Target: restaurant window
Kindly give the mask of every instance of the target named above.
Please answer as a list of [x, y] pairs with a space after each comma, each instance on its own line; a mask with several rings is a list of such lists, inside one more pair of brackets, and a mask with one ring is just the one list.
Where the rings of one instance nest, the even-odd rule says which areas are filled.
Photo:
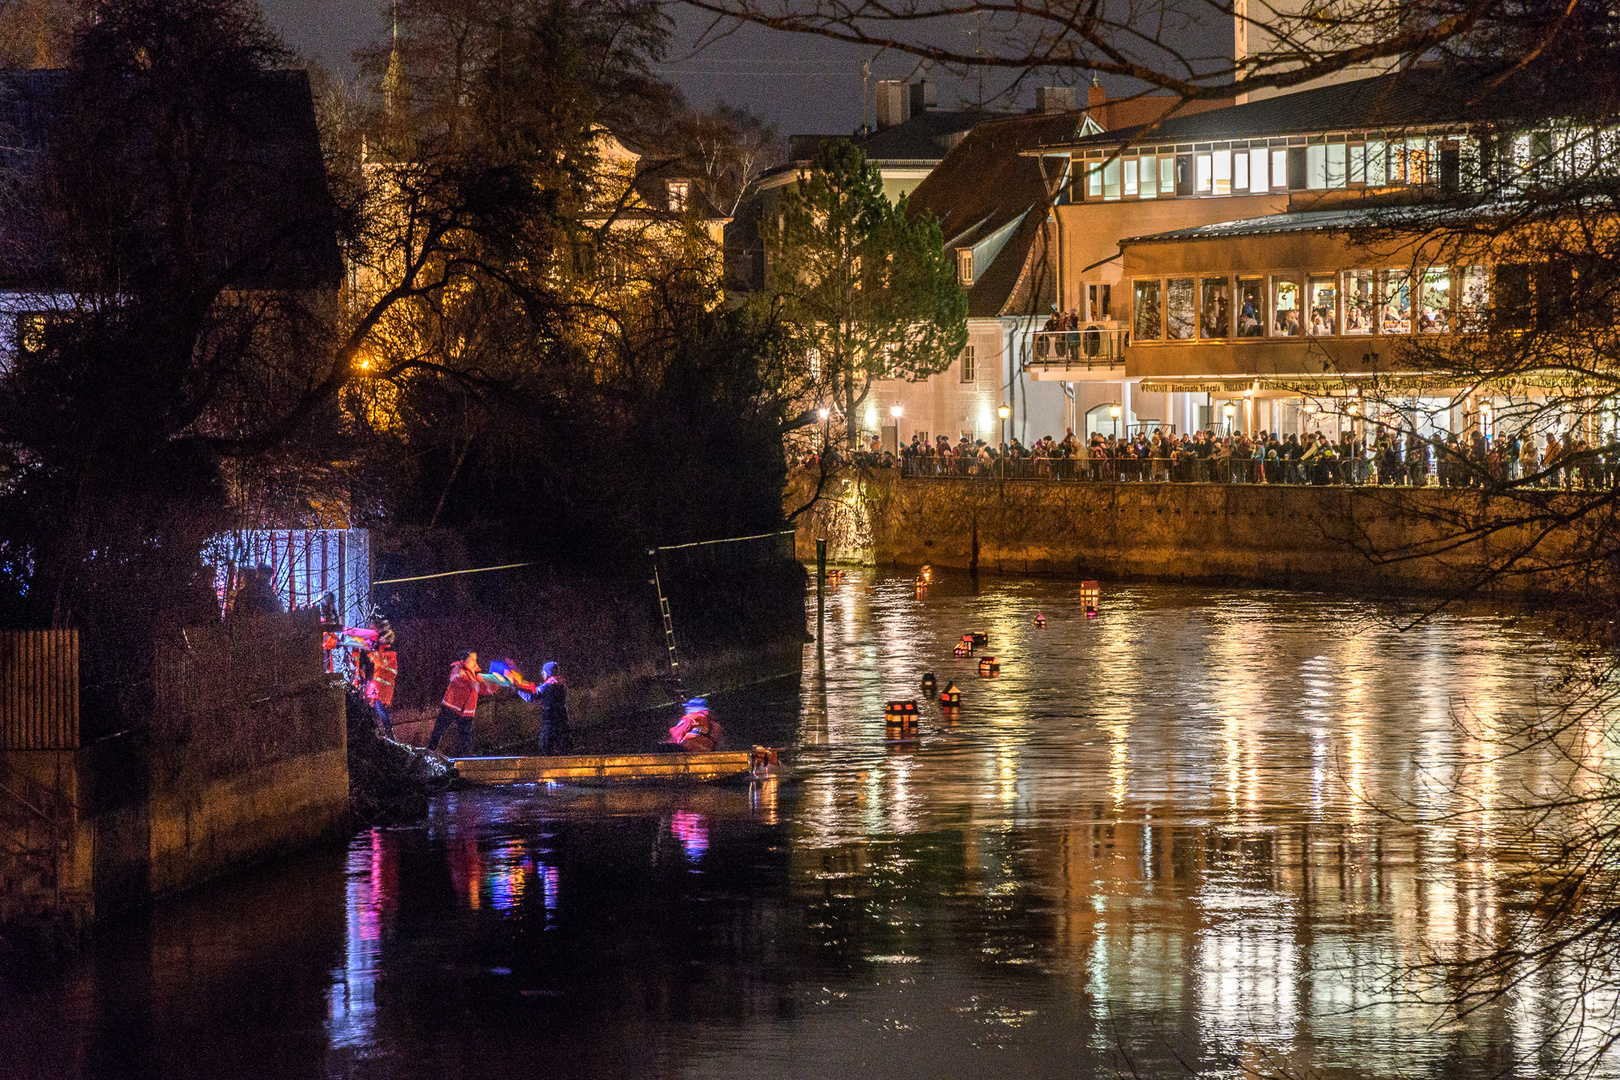
[[1313, 190], [1325, 189], [1327, 185], [1327, 161], [1326, 154], [1327, 148], [1325, 144], [1315, 144], [1306, 147], [1306, 187]]
[[1212, 155], [1207, 153], [1194, 155], [1196, 171], [1196, 185], [1195, 190], [1197, 194], [1210, 194], [1212, 187]]
[[1408, 139], [1406, 145], [1407, 162], [1406, 167], [1406, 182], [1413, 185], [1430, 183], [1432, 179], [1431, 175], [1434, 159], [1434, 140]]
[[1234, 153], [1232, 160], [1232, 190], [1236, 192], [1244, 192], [1250, 190], [1250, 152], [1246, 150], [1239, 150]]
[[1526, 329], [1530, 325], [1532, 313], [1532, 302], [1529, 265], [1524, 264], [1503, 264], [1495, 266], [1495, 321], [1501, 329]]
[[1121, 161], [1117, 157], [1103, 164], [1102, 196], [1104, 200], [1118, 200], [1120, 196], [1121, 172]]
[[1248, 151], [1249, 163], [1249, 188], [1251, 192], [1262, 193], [1270, 190], [1268, 162], [1270, 153], [1264, 148], [1252, 148]]
[[1203, 278], [1200, 283], [1201, 291], [1200, 316], [1200, 336], [1207, 339], [1223, 339], [1231, 336], [1232, 307], [1231, 302], [1231, 283], [1227, 277]]
[[963, 383], [975, 383], [977, 378], [975, 346], [968, 344], [962, 349], [959, 381]]
[[1213, 152], [1212, 159], [1212, 195], [1230, 195], [1232, 190], [1232, 152], [1227, 149]]
[[1108, 320], [1112, 319], [1111, 304], [1111, 284], [1103, 283], [1088, 285], [1088, 318], [1092, 320]]
[[1272, 189], [1286, 189], [1288, 185], [1288, 151], [1284, 149], [1272, 149], [1270, 153], [1270, 176]]
[[1375, 276], [1371, 270], [1350, 270], [1343, 273], [1344, 319], [1344, 333], [1357, 335], [1373, 333], [1377, 319], [1377, 305], [1375, 291]]
[[1155, 280], [1139, 280], [1133, 283], [1132, 335], [1136, 341], [1158, 341], [1162, 336], [1161, 302], [1160, 298], [1161, 282]]
[[1158, 193], [1158, 159], [1152, 155], [1144, 155], [1137, 159], [1139, 178], [1139, 198], [1155, 198]]
[[1138, 193], [1138, 158], [1131, 157], [1123, 159], [1123, 195], [1127, 197], [1135, 197]]
[[1297, 278], [1290, 276], [1272, 276], [1272, 304], [1270, 330], [1271, 336], [1288, 337], [1300, 336], [1303, 328], [1301, 308], [1301, 288]]
[[1421, 311], [1418, 321], [1419, 331], [1426, 333], [1442, 333], [1450, 330], [1451, 310], [1451, 273], [1448, 267], [1431, 267], [1424, 270], [1421, 279], [1421, 292], [1420, 297]]
[[1383, 186], [1390, 182], [1388, 174], [1388, 144], [1381, 140], [1373, 140], [1365, 143], [1366, 163], [1366, 183], [1370, 186]]
[[1331, 189], [1341, 189], [1347, 187], [1347, 148], [1345, 143], [1331, 143], [1326, 146], [1326, 186]]
[[1381, 300], [1383, 308], [1381, 323], [1381, 332], [1389, 334], [1407, 334], [1411, 332], [1411, 276], [1408, 270], [1399, 269], [1385, 271]]
[[1457, 306], [1457, 328], [1459, 332], [1483, 332], [1487, 327], [1487, 320], [1491, 304], [1489, 270], [1483, 266], [1461, 267]]
[[1193, 278], [1172, 278], [1167, 282], [1166, 303], [1166, 337], [1172, 340], [1189, 340], [1195, 336], [1195, 287]]
[[1258, 277], [1239, 277], [1237, 281], [1238, 305], [1237, 337], [1264, 337], [1264, 318], [1266, 309], [1263, 278]]
[[1164, 155], [1159, 157], [1159, 191], [1162, 196], [1173, 196], [1176, 192], [1176, 177], [1177, 161], [1173, 155]]
[[1363, 143], [1358, 143], [1347, 146], [1348, 172], [1347, 182], [1352, 185], [1359, 185], [1367, 183], [1367, 146]]
[[1307, 278], [1307, 299], [1309, 306], [1309, 333], [1313, 336], [1334, 336], [1337, 332], [1337, 299], [1336, 276], [1331, 274], [1320, 275], [1314, 274]]

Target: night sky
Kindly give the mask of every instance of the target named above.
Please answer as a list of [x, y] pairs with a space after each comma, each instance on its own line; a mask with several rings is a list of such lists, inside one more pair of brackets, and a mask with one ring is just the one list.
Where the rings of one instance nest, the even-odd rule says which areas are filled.
[[[678, 4], [670, 8], [677, 22], [674, 50], [660, 73], [702, 108], [719, 101], [743, 108], [776, 125], [783, 135], [848, 133], [861, 122], [861, 62], [871, 58], [874, 78], [913, 78], [918, 74], [914, 60], [895, 54], [875, 56], [869, 51], [809, 36], [780, 34], [745, 27], [697, 52], [695, 45], [707, 25], [706, 16]], [[335, 74], [352, 72], [350, 53], [386, 30], [386, 4], [376, 0], [259, 0], [271, 24], [291, 48], [320, 62]], [[978, 91], [977, 84], [934, 73], [928, 76], [940, 84], [939, 105], [945, 109], [972, 102]], [[1033, 104], [1033, 84], [1024, 88], [1014, 106], [1026, 108]], [[997, 84], [987, 83], [987, 93], [994, 93]]]

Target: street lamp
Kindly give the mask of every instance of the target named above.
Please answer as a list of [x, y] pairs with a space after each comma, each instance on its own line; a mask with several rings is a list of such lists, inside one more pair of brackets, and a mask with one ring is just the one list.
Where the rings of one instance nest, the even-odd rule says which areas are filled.
[[1119, 423], [1122, 413], [1122, 408], [1119, 404], [1115, 403], [1109, 406], [1109, 414], [1114, 426], [1114, 436], [1116, 440], [1119, 438]]
[[1002, 423], [1001, 426], [1001, 441], [1006, 443], [1007, 439], [1006, 421], [1009, 419], [1011, 412], [1011, 407], [1004, 403], [997, 407], [997, 414]]
[[890, 414], [893, 421], [894, 436], [895, 442], [893, 452], [898, 458], [900, 451], [900, 439], [899, 422], [903, 412], [902, 406], [897, 403], [892, 406], [890, 410]]
[[818, 411], [819, 417], [823, 423], [824, 428], [823, 439], [823, 452], [827, 449], [830, 439], [830, 410], [825, 407], [821, 407]]
[[1236, 405], [1229, 400], [1223, 405], [1222, 410], [1225, 420], [1228, 435], [1232, 434], [1232, 427], [1233, 421], [1236, 411]]

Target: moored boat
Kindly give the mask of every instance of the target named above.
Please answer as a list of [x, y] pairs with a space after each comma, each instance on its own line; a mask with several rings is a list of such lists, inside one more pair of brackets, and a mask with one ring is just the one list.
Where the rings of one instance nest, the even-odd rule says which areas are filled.
[[778, 752], [773, 748], [755, 746], [751, 750], [607, 755], [464, 757], [450, 759], [463, 781], [484, 785], [556, 782], [600, 785], [634, 783], [701, 783], [762, 777], [774, 774], [778, 768]]

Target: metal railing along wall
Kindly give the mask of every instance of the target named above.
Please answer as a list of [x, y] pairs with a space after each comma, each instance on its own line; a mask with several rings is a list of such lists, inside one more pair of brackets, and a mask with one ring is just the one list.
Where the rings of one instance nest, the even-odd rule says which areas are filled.
[[[1153, 482], [1258, 484], [1263, 483], [1311, 484], [1362, 483], [1377, 482], [1377, 476], [1365, 459], [1325, 459], [1309, 461], [1267, 460], [1248, 458], [1142, 458], [1128, 457], [1022, 458], [996, 458], [983, 463], [971, 458], [914, 457], [902, 461], [901, 476], [926, 479], [967, 479], [1066, 482]], [[1425, 465], [1418, 487], [1428, 480], [1429, 472]], [[1407, 483], [1413, 480], [1404, 474], [1396, 482]]]

